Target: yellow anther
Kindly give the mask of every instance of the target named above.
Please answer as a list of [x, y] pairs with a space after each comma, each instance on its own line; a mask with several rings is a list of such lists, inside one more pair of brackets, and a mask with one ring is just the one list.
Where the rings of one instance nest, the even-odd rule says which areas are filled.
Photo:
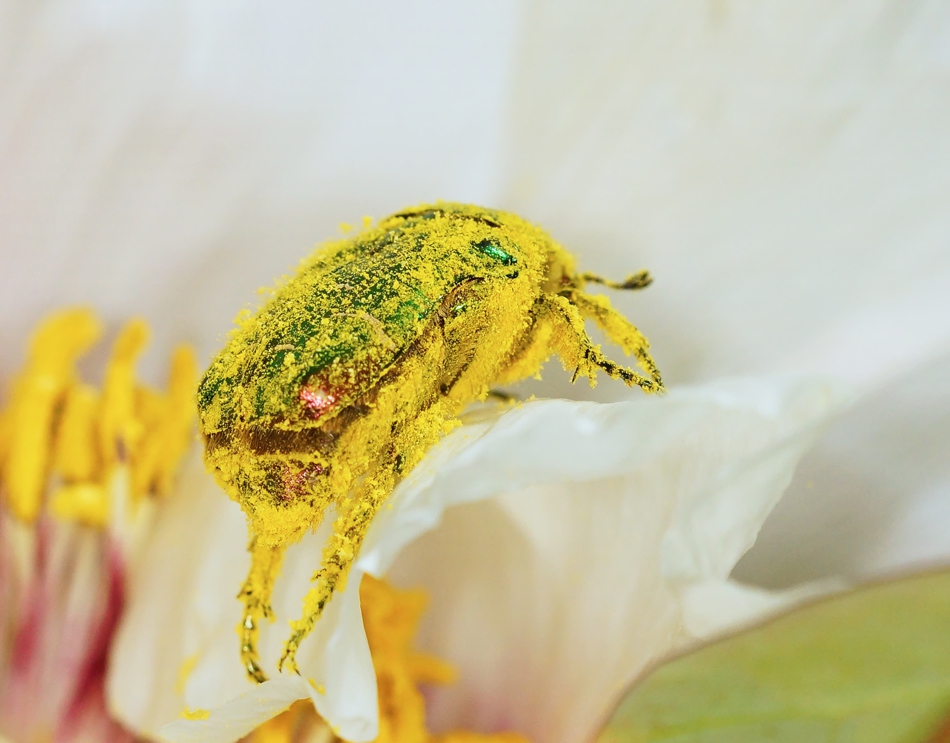
[[103, 528], [109, 524], [110, 506], [108, 495], [105, 488], [98, 484], [87, 482], [64, 486], [58, 489], [51, 498], [49, 504], [49, 510], [52, 515], [64, 521], [76, 521], [92, 527]]
[[364, 623], [377, 677], [379, 696], [380, 725], [377, 743], [425, 743], [429, 736], [425, 721], [425, 700], [418, 688], [419, 683], [452, 678], [455, 672], [444, 662], [416, 652], [412, 646], [419, 621], [428, 602], [426, 594], [420, 591], [400, 591], [370, 576], [365, 576], [360, 587], [360, 592]]
[[442, 685], [448, 685], [453, 683], [458, 679], [458, 674], [454, 666], [434, 656], [422, 654], [416, 654], [407, 660], [407, 670], [410, 676], [418, 683], [424, 683]]
[[175, 471], [190, 442], [195, 415], [194, 397], [197, 384], [197, 362], [193, 350], [187, 346], [180, 346], [173, 354], [169, 376], [168, 393], [160, 394], [144, 389], [139, 389], [136, 400], [136, 416], [145, 433], [132, 459], [133, 470], [132, 474], [133, 492], [138, 497], [147, 494], [161, 495], [169, 491]]
[[164, 395], [146, 388], [138, 388], [136, 392], [135, 416], [138, 423], [146, 434], [142, 437], [131, 461], [131, 484], [134, 497], [139, 498], [153, 491], [157, 473], [160, 468], [162, 443], [156, 434], [161, 428], [166, 412], [167, 403]]
[[430, 737], [430, 743], [528, 743], [528, 739], [524, 736], [518, 733], [510, 732], [501, 732], [488, 734], [462, 730], [455, 730], [439, 735]]
[[101, 458], [98, 446], [98, 430], [99, 396], [94, 387], [80, 383], [75, 383], [67, 390], [61, 416], [57, 430], [53, 464], [55, 471], [68, 482], [94, 481], [101, 478]]
[[128, 462], [132, 452], [142, 435], [142, 428], [136, 416], [135, 364], [148, 339], [149, 332], [146, 323], [139, 318], [127, 322], [114, 343], [111, 356], [106, 370], [103, 388], [100, 424], [100, 445], [106, 469], [119, 462]]
[[296, 741], [310, 741], [328, 743], [339, 743], [340, 739], [335, 736], [327, 724], [318, 716], [309, 700], [300, 700], [291, 705], [286, 711], [257, 728], [245, 739], [245, 743], [292, 743]]
[[160, 494], [167, 493], [170, 489], [173, 475], [194, 437], [193, 429], [196, 415], [195, 398], [198, 376], [198, 365], [194, 350], [189, 346], [178, 346], [173, 355], [169, 377], [166, 410], [161, 426], [156, 436], [161, 446], [161, 453], [155, 484], [155, 491]]
[[303, 705], [297, 705], [286, 712], [268, 721], [255, 730], [250, 739], [254, 743], [289, 743], [294, 739], [293, 732], [299, 723], [298, 718], [305, 713], [299, 711]]
[[4, 476], [10, 510], [18, 518], [27, 522], [33, 522], [40, 511], [54, 433], [54, 414], [73, 378], [75, 362], [101, 335], [101, 326], [94, 314], [86, 309], [74, 309], [57, 313], [42, 323], [33, 336], [26, 365], [15, 384], [5, 422], [8, 439]]
[[[136, 385], [135, 364], [148, 338], [148, 328], [142, 320], [133, 320], [124, 327], [115, 342], [106, 371], [103, 392], [76, 379], [75, 362], [101, 335], [100, 324], [91, 310], [77, 309], [57, 313], [41, 324], [32, 338], [26, 363], [15, 381], [9, 405], [0, 413], [0, 478], [11, 512], [21, 520], [31, 524], [47, 502], [47, 511], [57, 518], [102, 527], [109, 525], [117, 494], [109, 487], [117, 464], [125, 465], [124, 481], [131, 482], [131, 496], [169, 491], [175, 470], [190, 441], [197, 373], [193, 351], [182, 346], [173, 355], [168, 392], [159, 394]], [[130, 491], [124, 486], [119, 496], [124, 503]]]

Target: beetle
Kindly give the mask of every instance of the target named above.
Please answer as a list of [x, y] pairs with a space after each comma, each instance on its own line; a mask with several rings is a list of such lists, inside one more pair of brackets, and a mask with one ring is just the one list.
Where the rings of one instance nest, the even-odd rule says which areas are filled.
[[[485, 399], [494, 387], [538, 375], [544, 361], [556, 354], [566, 369], [594, 384], [598, 370], [652, 394], [664, 390], [645, 337], [602, 296], [583, 291], [588, 282], [621, 289], [641, 289], [651, 282], [645, 271], [617, 284], [576, 270], [574, 258], [544, 231], [514, 214], [470, 205], [440, 202], [400, 211], [350, 238], [328, 243], [302, 262], [296, 275], [278, 286], [257, 313], [245, 312], [198, 385], [198, 410], [207, 467], [248, 516], [252, 565], [242, 590], [241, 660], [250, 678], [265, 681], [256, 647], [261, 620], [272, 617], [270, 595], [286, 547], [319, 526], [329, 507], [336, 513], [333, 531], [284, 651], [279, 667], [296, 671], [295, 652], [335, 592], [342, 589], [372, 519], [397, 483], [450, 428], [468, 403]], [[609, 360], [585, 332], [585, 319], [590, 319], [640, 367], [638, 372]]]

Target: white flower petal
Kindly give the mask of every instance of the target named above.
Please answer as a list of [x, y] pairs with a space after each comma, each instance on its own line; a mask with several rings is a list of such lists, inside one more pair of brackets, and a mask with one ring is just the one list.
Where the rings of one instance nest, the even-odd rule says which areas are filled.
[[[372, 526], [346, 590], [334, 600], [297, 657], [309, 684], [296, 687], [347, 740], [370, 740], [377, 734], [375, 681], [359, 611], [358, 584], [363, 572], [383, 576], [397, 559], [396, 579], [429, 587], [434, 605], [423, 635], [424, 646], [460, 665], [462, 680], [457, 687], [437, 693], [433, 716], [437, 724], [526, 730], [536, 741], [570, 740], [588, 735], [615, 695], [649, 663], [696, 638], [684, 628], [684, 602], [700, 613], [704, 599], [683, 598], [695, 585], [723, 584], [787, 483], [796, 461], [842, 395], [826, 382], [739, 381], [608, 405], [551, 401], [528, 403], [490, 423], [468, 425], [446, 438], [399, 487]], [[232, 550], [193, 545], [214, 540], [192, 535], [184, 541], [167, 533], [155, 542], [150, 564], [162, 564], [173, 543], [185, 552], [192, 583], [181, 595], [200, 595], [226, 609], [217, 628], [206, 627], [210, 650], [198, 663], [184, 690], [186, 703], [214, 710], [201, 729], [216, 740], [229, 741], [234, 678], [240, 676], [234, 627], [240, 613], [232, 595], [241, 578], [228, 585], [205, 579], [201, 562], [234, 554]], [[275, 602], [280, 621], [263, 629], [264, 656], [274, 660], [286, 634], [285, 619], [296, 618], [308, 575], [318, 566], [320, 532], [289, 552]], [[187, 602], [184, 615], [168, 623], [161, 597], [140, 593], [124, 635], [143, 643], [154, 641], [156, 629], [187, 634], [200, 613]], [[717, 594], [718, 629], [774, 609], [779, 602], [737, 600], [730, 618]], [[191, 721], [161, 730], [171, 740], [188, 740]], [[280, 687], [273, 709], [287, 701], [288, 688]], [[258, 699], [270, 699], [269, 687], [258, 687]]]
[[[950, 559], [950, 476], [942, 459], [925, 452], [950, 446], [949, 409], [935, 379], [948, 379], [950, 336], [950, 151], [944, 144], [950, 121], [950, 5], [887, 0], [597, 4], [556, 0], [531, 5], [510, 130], [506, 205], [540, 222], [578, 254], [585, 268], [615, 274], [649, 266], [657, 281], [643, 297], [618, 297], [617, 302], [648, 333], [666, 379], [675, 383], [737, 373], [818, 371], [836, 373], [861, 384], [869, 395], [862, 414], [843, 422], [807, 459], [798, 484], [767, 525], [760, 544], [741, 565], [742, 577], [775, 587], [836, 574], [867, 576]], [[932, 397], [912, 391], [923, 380]], [[908, 441], [923, 442], [916, 453], [906, 450]]]
[[783, 587], [824, 576], [839, 575], [854, 580], [947, 562], [950, 552], [950, 359], [948, 353], [911, 370], [864, 397], [831, 426], [826, 436], [804, 457], [787, 494], [763, 528], [759, 541], [737, 567], [737, 577], [766, 586]]
[[784, 591], [770, 591], [760, 588], [741, 584], [733, 580], [696, 583], [686, 587], [680, 594], [683, 627], [691, 636], [706, 639], [733, 631], [742, 626], [756, 623], [764, 617], [777, 613], [787, 608], [846, 588], [848, 584], [834, 579], [803, 584]]
[[[234, 629], [240, 618], [240, 604], [235, 598], [250, 562], [245, 549], [246, 527], [240, 508], [226, 497], [205, 471], [199, 457], [193, 457], [174, 495], [164, 503], [141, 562], [132, 573], [130, 594], [110, 656], [107, 692], [112, 710], [121, 721], [140, 732], [155, 736], [161, 726], [177, 718], [187, 703], [182, 690], [190, 667], [212, 646], [223, 626], [233, 638], [231, 659], [238, 663], [232, 651], [237, 641]], [[240, 673], [223, 675], [217, 680], [226, 699], [248, 690]], [[191, 707], [202, 706], [189, 699]]]
[[247, 735], [260, 725], [288, 708], [297, 700], [307, 696], [306, 682], [298, 676], [288, 675], [272, 679], [231, 699], [225, 704], [210, 712], [207, 718], [200, 720], [183, 720], [171, 723], [163, 727], [160, 732], [162, 739], [179, 743], [225, 743]]
[[[804, 594], [770, 602], [735, 592], [731, 614], [719, 596], [702, 596], [693, 586], [721, 585], [787, 483], [798, 456], [815, 436], [834, 394], [819, 386], [738, 384], [671, 394], [668, 399], [589, 407], [554, 402], [521, 411], [534, 436], [519, 437], [518, 422], [505, 420], [457, 459], [480, 453], [463, 471], [451, 465], [440, 471], [447, 493], [480, 479], [479, 470], [505, 472], [511, 484], [499, 484], [500, 498], [449, 511], [442, 525], [407, 549], [392, 571], [397, 581], [428, 586], [434, 602], [423, 634], [423, 647], [456, 663], [462, 670], [459, 685], [433, 693], [433, 722], [440, 728], [458, 726], [482, 730], [517, 728], [537, 742], [587, 739], [618, 693], [650, 664], [697, 638], [684, 625], [688, 616], [702, 612], [704, 600], [716, 601], [719, 620], [704, 629], [717, 632], [762, 617]], [[676, 544], [689, 559], [669, 559], [670, 543]], [[573, 413], [547, 419], [561, 405], [570, 405]]]

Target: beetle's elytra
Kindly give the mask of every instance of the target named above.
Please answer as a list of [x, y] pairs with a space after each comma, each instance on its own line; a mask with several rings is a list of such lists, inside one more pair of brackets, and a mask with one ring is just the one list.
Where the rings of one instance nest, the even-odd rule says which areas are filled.
[[[280, 662], [295, 670], [294, 653], [336, 590], [341, 590], [370, 523], [395, 484], [455, 422], [464, 405], [487, 396], [490, 388], [535, 375], [551, 354], [559, 356], [565, 368], [594, 382], [597, 370], [653, 393], [663, 389], [644, 336], [602, 297], [582, 291], [589, 281], [632, 290], [649, 284], [645, 271], [617, 284], [576, 272], [574, 259], [544, 231], [512, 214], [463, 204], [439, 203], [401, 211], [351, 238], [326, 244], [303, 262], [297, 274], [280, 287], [256, 314], [245, 314], [202, 379], [198, 391], [199, 425], [205, 444], [205, 461], [230, 496], [241, 504], [249, 519], [252, 568], [242, 591], [245, 608], [241, 657], [248, 673], [258, 681], [265, 679], [255, 650], [259, 622], [270, 615], [270, 593], [285, 547], [319, 525], [331, 504], [336, 512], [333, 534]], [[584, 318], [594, 321], [610, 340], [635, 357], [642, 374], [610, 361], [585, 333]]]

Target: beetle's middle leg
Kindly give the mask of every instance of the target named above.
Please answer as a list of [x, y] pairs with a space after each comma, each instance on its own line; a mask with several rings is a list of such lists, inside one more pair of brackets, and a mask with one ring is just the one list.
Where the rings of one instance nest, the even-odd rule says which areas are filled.
[[242, 622], [240, 626], [241, 644], [241, 660], [249, 677], [260, 684], [268, 679], [262, 670], [257, 647], [261, 622], [265, 619], [273, 621], [273, 614], [270, 604], [274, 582], [280, 570], [286, 546], [266, 547], [254, 536], [251, 540], [248, 549], [251, 554], [251, 565], [248, 576], [239, 594], [245, 606]]

